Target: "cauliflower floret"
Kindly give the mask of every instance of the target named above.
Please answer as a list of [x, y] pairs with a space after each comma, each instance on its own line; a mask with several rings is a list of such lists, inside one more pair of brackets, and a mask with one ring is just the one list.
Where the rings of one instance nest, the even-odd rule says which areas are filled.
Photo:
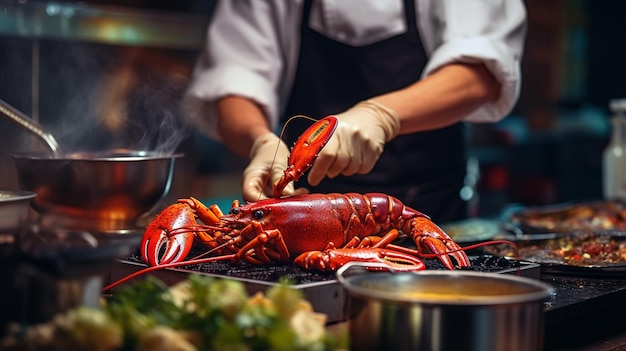
[[54, 342], [58, 345], [67, 345], [67, 349], [78, 350], [107, 351], [116, 350], [123, 345], [123, 332], [120, 326], [111, 320], [102, 310], [86, 307], [79, 307], [56, 317], [53, 322], [56, 328], [55, 331]]
[[197, 349], [188, 339], [185, 334], [185, 333], [178, 331], [166, 326], [157, 326], [148, 330], [144, 333], [140, 337], [137, 349], [139, 351], [196, 351]]
[[306, 345], [323, 342], [322, 341], [326, 334], [325, 326], [327, 318], [325, 314], [320, 313], [316, 313], [306, 309], [298, 309], [292, 316], [290, 320], [290, 324], [300, 343]]

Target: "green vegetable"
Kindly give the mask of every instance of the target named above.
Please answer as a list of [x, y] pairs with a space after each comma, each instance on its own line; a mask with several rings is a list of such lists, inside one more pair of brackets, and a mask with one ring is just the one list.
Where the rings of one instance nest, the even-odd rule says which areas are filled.
[[192, 274], [184, 281], [170, 288], [161, 281], [151, 276], [118, 289], [112, 298], [104, 303], [100, 309], [77, 308], [59, 316], [49, 323], [29, 328], [30, 332], [10, 336], [1, 346], [9, 345], [8, 350], [79, 350], [113, 351], [140, 350], [187, 351], [199, 350], [268, 351], [325, 351], [337, 347], [339, 343], [325, 332], [325, 316], [315, 313], [299, 291], [292, 288], [288, 282], [284, 281], [268, 289], [267, 296], [260, 294], [249, 297], [242, 283], [237, 281]]

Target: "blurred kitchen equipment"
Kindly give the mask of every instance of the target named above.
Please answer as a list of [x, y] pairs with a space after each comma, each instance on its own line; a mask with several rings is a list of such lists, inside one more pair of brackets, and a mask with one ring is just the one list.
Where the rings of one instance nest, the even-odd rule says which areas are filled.
[[618, 199], [626, 200], [626, 99], [615, 99], [610, 101], [610, 108], [613, 114], [611, 119], [612, 129], [612, 135], [609, 143], [603, 152], [603, 157], [602, 161], [603, 169], [603, 186], [604, 198], [609, 200]]
[[98, 307], [102, 287], [105, 276], [109, 271], [112, 263], [117, 259], [128, 256], [135, 250], [141, 239], [141, 231], [127, 233], [123, 235], [111, 235], [106, 233], [50, 228], [33, 225], [24, 227], [18, 232], [11, 255], [0, 255], [0, 271], [4, 287], [0, 292], [0, 328], [10, 322], [17, 322], [25, 324], [43, 323], [52, 319], [55, 315], [77, 306]]
[[555, 234], [569, 233], [579, 231], [584, 231], [608, 233], [617, 236], [626, 236], [626, 202], [619, 200], [592, 200], [594, 201], [571, 202], [532, 207], [520, 206], [511, 207], [502, 213], [503, 225], [506, 225], [508, 230], [514, 230], [518, 239], [543, 239], [537, 235], [542, 235], [544, 240], [551, 237], [546, 234], [552, 234], [552, 238], [560, 236]]
[[53, 153], [51, 155], [44, 153], [15, 154], [11, 155], [16, 165], [20, 187], [24, 190], [35, 192], [38, 196], [31, 203], [33, 208], [46, 217], [49, 225], [88, 230], [111, 231], [121, 231], [135, 228], [140, 217], [148, 213], [169, 191], [173, 174], [175, 159], [183, 155], [136, 150], [118, 149], [96, 152], [77, 152], [63, 155], [54, 136], [37, 122], [0, 99], [0, 112], [11, 120], [43, 140]]
[[11, 105], [0, 99], [0, 113], [9, 118], [9, 120], [20, 126], [43, 141], [55, 156], [61, 155], [62, 153], [59, 145], [54, 136], [35, 120], [29, 117]]
[[16, 232], [22, 224], [27, 220], [29, 205], [31, 201], [36, 195], [35, 193], [28, 191], [14, 191], [0, 190], [0, 235], [7, 233], [12, 234]]
[[496, 245], [483, 248], [490, 254], [508, 257], [514, 257], [526, 261], [540, 264], [542, 273], [565, 275], [570, 275], [578, 277], [591, 276], [626, 277], [626, 238], [621, 234], [616, 236], [613, 232], [590, 231], [577, 231], [579, 232], [559, 233], [559, 237], [545, 238], [540, 234], [526, 235], [530, 239], [516, 241], [516, 248], [512, 250], [510, 245]]
[[373, 272], [360, 265], [351, 263], [341, 268], [337, 273], [338, 280], [348, 292], [348, 315], [351, 350], [482, 350], [538, 351], [542, 349], [544, 337], [544, 301], [553, 293], [551, 287], [539, 281], [518, 276], [466, 271], [448, 271], [434, 270], [415, 273]]
[[169, 191], [173, 175], [175, 159], [182, 156], [181, 154], [164, 154], [156, 152], [117, 149], [102, 152], [86, 153], [74, 153], [66, 156], [51, 158], [44, 154], [17, 154], [11, 155], [17, 167], [18, 179], [22, 189], [37, 193], [31, 204], [52, 227], [56, 225], [66, 228], [106, 231], [122, 231], [136, 228], [141, 217], [147, 214]]
[[443, 223], [441, 227], [456, 243], [474, 243], [489, 240], [493, 238], [502, 231], [500, 227], [500, 221], [492, 219], [482, 218], [470, 218], [453, 222]]
[[[31, 201], [37, 194], [27, 191], [18, 191], [0, 190], [0, 260], [4, 257], [7, 257], [13, 253], [13, 246], [16, 240], [16, 236], [21, 227], [26, 224], [29, 214], [29, 206]], [[0, 279], [2, 280], [3, 272], [6, 267], [0, 267]], [[0, 262], [0, 266], [4, 265]]]

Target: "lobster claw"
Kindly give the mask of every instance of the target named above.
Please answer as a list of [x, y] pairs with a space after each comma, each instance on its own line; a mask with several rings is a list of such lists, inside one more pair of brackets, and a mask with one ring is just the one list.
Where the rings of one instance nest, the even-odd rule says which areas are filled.
[[300, 255], [294, 260], [294, 264], [308, 270], [313, 269], [321, 271], [335, 271], [347, 263], [352, 262], [375, 263], [377, 267], [371, 270], [381, 270], [380, 266], [386, 267], [394, 271], [420, 271], [426, 268], [425, 264], [418, 257], [393, 250], [378, 248], [330, 248], [323, 251], [316, 251], [306, 252]]
[[292, 181], [298, 180], [312, 165], [319, 153], [330, 139], [336, 128], [338, 122], [336, 117], [332, 116], [328, 116], [312, 124], [296, 141], [291, 151], [288, 161], [288, 166], [283, 175], [274, 185], [274, 198], [279, 198], [287, 185]]
[[176, 203], [169, 206], [159, 213], [147, 227], [143, 236], [140, 249], [143, 260], [153, 266], [180, 261], [186, 257], [192, 247], [194, 238], [194, 232], [188, 229], [197, 227], [194, 211], [187, 203]]
[[464, 250], [438, 226], [426, 217], [416, 217], [413, 222], [413, 229], [412, 234], [415, 242], [419, 250], [426, 248], [435, 255], [445, 267], [452, 270], [455, 266], [452, 259], [456, 260], [456, 265], [460, 267], [467, 267], [471, 265], [470, 261]]

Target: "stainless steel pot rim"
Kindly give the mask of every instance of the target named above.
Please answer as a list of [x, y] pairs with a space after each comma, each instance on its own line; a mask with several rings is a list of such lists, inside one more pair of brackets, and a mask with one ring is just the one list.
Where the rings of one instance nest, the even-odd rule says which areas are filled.
[[113, 149], [109, 150], [92, 152], [74, 152], [59, 156], [55, 156], [48, 153], [16, 153], [9, 155], [15, 159], [41, 160], [58, 161], [79, 161], [83, 162], [98, 161], [133, 162], [151, 160], [176, 159], [185, 156], [181, 153], [166, 153], [155, 151], [132, 150], [126, 149]]
[[[546, 283], [533, 279], [514, 275], [482, 272], [436, 270], [413, 272], [366, 272], [346, 277], [346, 271], [362, 265], [349, 263], [340, 268], [337, 273], [337, 279], [346, 290], [354, 296], [397, 304], [416, 305], [437, 305], [442, 306], [446, 305], [467, 306], [496, 306], [510, 304], [517, 304], [544, 300], [553, 294], [554, 289]], [[434, 295], [415, 297], [401, 296], [396, 290], [383, 290], [363, 287], [354, 284], [352, 280], [370, 278], [374, 279], [391, 277], [392, 276], [407, 280], [417, 279], [421, 276], [434, 277], [443, 277], [447, 279], [483, 279], [485, 284], [495, 280], [511, 282], [518, 285], [526, 285], [534, 291], [515, 294], [476, 296], [464, 296], [458, 299], [453, 299], [438, 297]]]
[[18, 190], [0, 190], [0, 203], [4, 203], [20, 201], [31, 199], [35, 197], [36, 193], [28, 191]]

